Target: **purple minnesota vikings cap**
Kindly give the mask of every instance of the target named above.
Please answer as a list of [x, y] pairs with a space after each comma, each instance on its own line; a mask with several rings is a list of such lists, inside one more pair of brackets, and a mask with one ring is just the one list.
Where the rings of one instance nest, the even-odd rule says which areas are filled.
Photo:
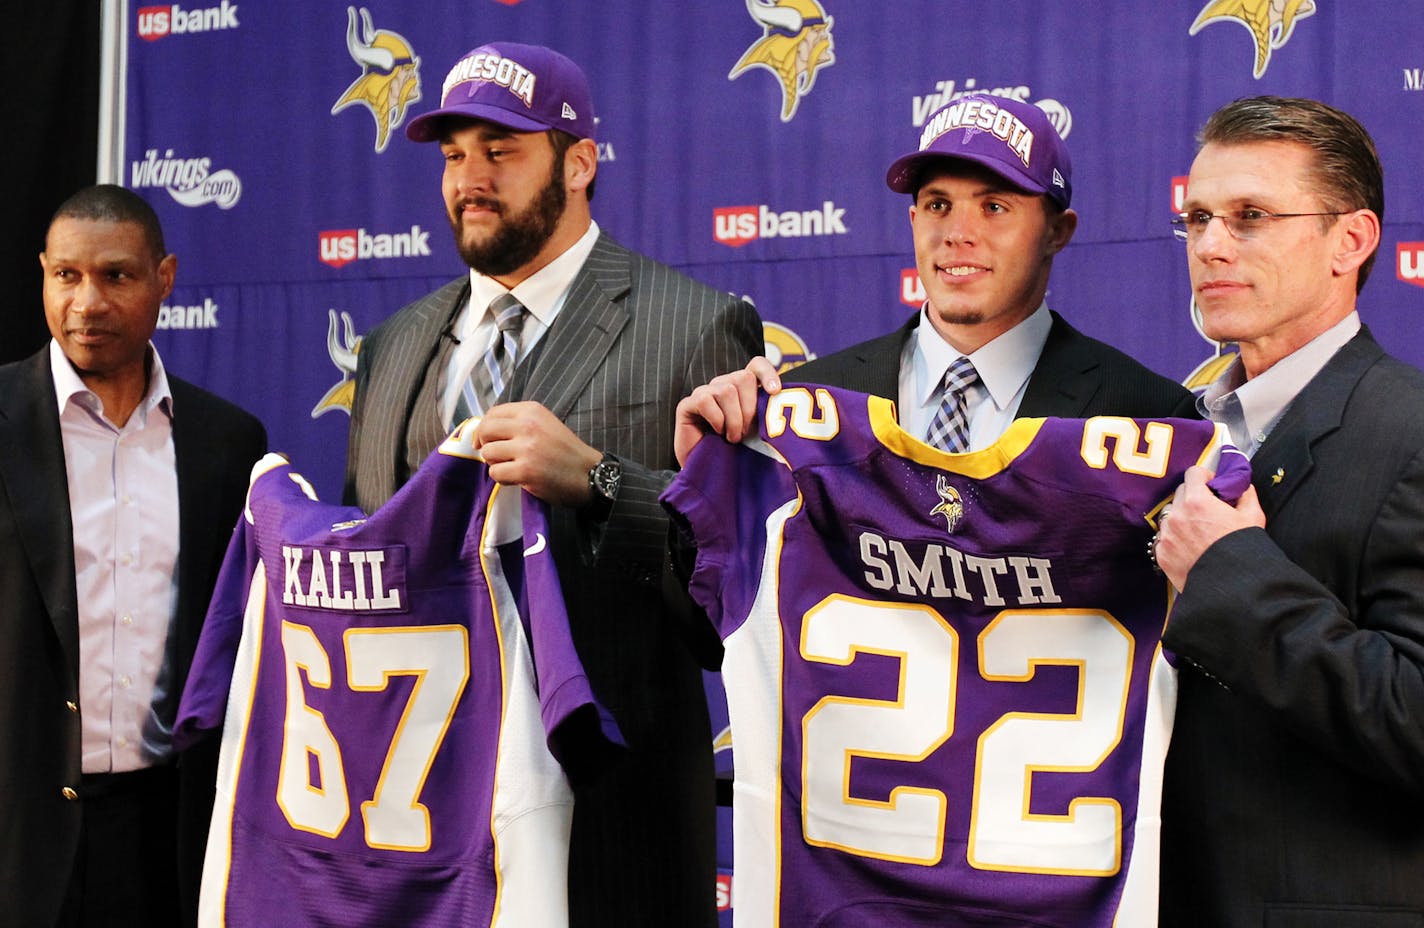
[[919, 149], [896, 160], [887, 171], [887, 185], [898, 193], [914, 193], [919, 185], [919, 176], [929, 163], [949, 158], [973, 161], [1027, 192], [1049, 196], [1065, 209], [1071, 201], [1071, 161], [1066, 145], [1042, 109], [1030, 103], [986, 94], [973, 94], [953, 100], [928, 117], [920, 136]]
[[419, 143], [438, 140], [442, 117], [455, 116], [483, 120], [518, 131], [562, 130], [578, 138], [593, 138], [595, 121], [590, 89], [584, 72], [566, 56], [546, 47], [496, 41], [474, 49], [461, 58], [443, 80], [440, 108], [422, 114], [406, 125], [406, 137]]

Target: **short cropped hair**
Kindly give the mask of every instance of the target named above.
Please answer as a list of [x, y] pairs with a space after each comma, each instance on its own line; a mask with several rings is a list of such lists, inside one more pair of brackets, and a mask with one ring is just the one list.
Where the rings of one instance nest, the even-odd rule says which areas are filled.
[[156, 261], [162, 261], [167, 254], [160, 222], [154, 210], [142, 197], [120, 186], [108, 184], [101, 184], [81, 189], [62, 203], [51, 218], [50, 225], [63, 218], [119, 223], [131, 223], [140, 227]]

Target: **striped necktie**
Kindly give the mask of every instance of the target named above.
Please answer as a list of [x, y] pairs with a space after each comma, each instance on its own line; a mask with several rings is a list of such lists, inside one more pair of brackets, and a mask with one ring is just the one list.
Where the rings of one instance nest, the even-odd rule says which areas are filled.
[[968, 450], [969, 444], [968, 415], [965, 396], [968, 388], [980, 379], [972, 363], [967, 357], [960, 357], [947, 369], [943, 382], [941, 404], [928, 428], [926, 443], [950, 452], [962, 452]]
[[504, 293], [490, 302], [489, 311], [495, 318], [498, 331], [495, 339], [485, 354], [473, 367], [463, 388], [461, 397], [465, 408], [457, 409], [457, 417], [462, 418], [468, 415], [481, 415], [498, 402], [508, 383], [518, 358], [519, 340], [527, 310], [512, 294]]

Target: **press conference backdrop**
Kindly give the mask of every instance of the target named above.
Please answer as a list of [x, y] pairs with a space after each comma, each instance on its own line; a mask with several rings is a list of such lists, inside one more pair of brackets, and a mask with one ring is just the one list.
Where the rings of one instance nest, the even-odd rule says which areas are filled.
[[116, 17], [115, 145], [104, 170], [154, 203], [180, 261], [178, 281], [154, 339], [171, 369], [249, 407], [328, 498], [339, 494], [353, 372], [361, 336], [405, 303], [463, 272], [442, 207], [439, 148], [407, 141], [404, 123], [438, 102], [445, 73], [463, 52], [496, 38], [551, 45], [583, 66], [594, 87], [600, 159], [594, 217], [612, 237], [717, 287], [750, 297], [767, 320], [767, 351], [787, 364], [889, 329], [921, 302], [907, 219], [908, 198], [885, 188], [885, 168], [914, 146], [927, 114], [959, 93], [986, 91], [1033, 102], [1048, 112], [1073, 151], [1078, 235], [1056, 263], [1048, 303], [1076, 324], [1180, 380], [1216, 351], [1193, 327], [1184, 257], [1166, 222], [1183, 193], [1198, 127], [1215, 107], [1242, 95], [1269, 93], [1318, 97], [1356, 114], [1377, 139], [1387, 171], [1387, 209], [1380, 260], [1363, 300], [1363, 317], [1387, 345], [1416, 364], [1424, 362], [1424, 160], [1424, 4], [1410, 0], [1094, 0], [884, 0], [710, 0], [672, 4], [647, 0], [450, 0], [285, 3], [274, 0], [190, 0], [181, 4], [121, 7]]
[[248, 407], [328, 498], [339, 493], [352, 374], [361, 337], [397, 308], [463, 272], [440, 202], [440, 149], [407, 141], [403, 124], [439, 101], [443, 75], [464, 51], [498, 38], [559, 47], [590, 74], [598, 120], [597, 222], [617, 240], [711, 284], [750, 297], [768, 322], [768, 352], [788, 364], [890, 329], [920, 303], [904, 197], [883, 185], [887, 164], [916, 145], [919, 127], [940, 103], [971, 90], [1012, 96], [1044, 107], [1072, 148], [1078, 234], [1055, 267], [1048, 303], [1079, 326], [1180, 380], [1216, 351], [1193, 327], [1185, 259], [1166, 222], [1185, 190], [1196, 128], [1224, 101], [1259, 93], [1315, 96], [1353, 112], [1376, 137], [1387, 171], [1387, 212], [1377, 269], [1363, 299], [1364, 318], [1387, 345], [1415, 364], [1424, 362], [1424, 161], [1424, 4], [1413, 0], [1099, 0], [1093, 1], [867, 0], [712, 0], [673, 4], [642, 0], [457, 0], [279, 3], [275, 0], [193, 0], [167, 6], [127, 6], [115, 18], [115, 141], [105, 177], [136, 189], [157, 208], [179, 262], [178, 281], [154, 339], [172, 370]]
[[353, 374], [362, 336], [406, 302], [462, 273], [440, 199], [440, 151], [405, 140], [404, 124], [438, 102], [445, 72], [466, 50], [499, 39], [551, 45], [577, 61], [591, 77], [597, 110], [599, 165], [594, 217], [618, 241], [755, 302], [767, 322], [766, 353], [787, 365], [890, 329], [922, 302], [907, 221], [908, 200], [883, 184], [887, 164], [915, 146], [927, 114], [960, 93], [985, 91], [1032, 102], [1046, 110], [1072, 150], [1078, 233], [1056, 264], [1048, 302], [1083, 330], [1108, 340], [1167, 375], [1184, 380], [1217, 352], [1194, 328], [1184, 256], [1166, 224], [1183, 195], [1197, 129], [1215, 107], [1240, 96], [1264, 93], [1321, 98], [1354, 113], [1376, 137], [1387, 171], [1387, 211], [1378, 265], [1362, 301], [1363, 317], [1385, 344], [1414, 364], [1424, 363], [1424, 82], [1424, 4], [1415, 0], [1015, 0], [702, 0], [690, 4], [643, 0], [368, 0], [359, 7], [335, 0], [191, 0], [145, 7], [110, 1], [112, 145], [100, 170], [152, 201], [180, 258], [178, 280], [155, 339], [169, 368], [252, 409], [327, 499], [339, 496]]

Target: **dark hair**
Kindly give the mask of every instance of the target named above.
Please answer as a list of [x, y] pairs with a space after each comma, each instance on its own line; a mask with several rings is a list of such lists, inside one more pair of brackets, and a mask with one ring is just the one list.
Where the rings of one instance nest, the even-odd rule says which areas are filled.
[[50, 225], [63, 218], [119, 223], [130, 223], [140, 226], [156, 261], [162, 261], [167, 253], [159, 220], [151, 206], [137, 194], [117, 185], [102, 184], [81, 189], [62, 203], [51, 218]]
[[[551, 129], [546, 131], [554, 151], [554, 162], [556, 169], [561, 168], [564, 162], [565, 154], [580, 139], [564, 131], [556, 129]], [[592, 201], [594, 194], [596, 177], [590, 181], [585, 190], [587, 200]]]
[[[1266, 96], [1239, 99], [1218, 109], [1197, 134], [1200, 145], [1282, 141], [1303, 145], [1314, 153], [1313, 185], [1324, 210], [1340, 213], [1370, 208], [1382, 222], [1384, 214], [1383, 170], [1373, 140], [1361, 124], [1350, 115], [1316, 100]], [[1372, 253], [1359, 268], [1356, 287], [1358, 293], [1366, 281], [1378, 253]], [[1334, 217], [1321, 217], [1323, 228], [1328, 228]]]

